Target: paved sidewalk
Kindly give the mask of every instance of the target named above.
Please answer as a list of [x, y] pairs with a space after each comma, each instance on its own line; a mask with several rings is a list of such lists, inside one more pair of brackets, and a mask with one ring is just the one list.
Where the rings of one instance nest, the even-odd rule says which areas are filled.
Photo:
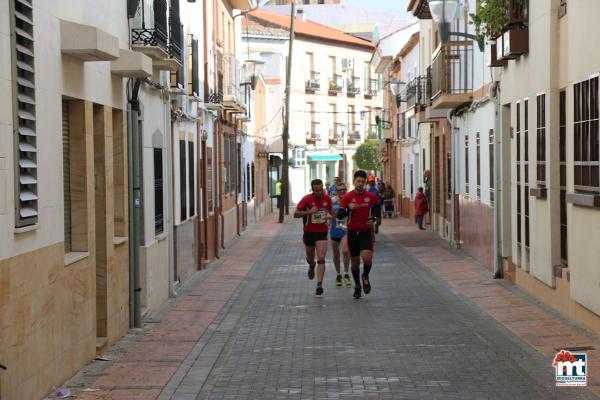
[[[314, 281], [307, 281], [300, 225], [296, 219], [281, 226], [271, 221], [259, 224], [241, 238], [229, 251], [170, 311], [166, 311], [143, 331], [128, 336], [129, 350], [109, 367], [95, 375], [88, 372], [84, 387], [94, 392], [81, 392], [79, 399], [351, 399], [362, 398], [385, 399], [592, 399], [599, 386], [587, 388], [555, 388], [550, 356], [556, 346], [597, 345], [585, 333], [534, 302], [518, 290], [502, 281], [493, 281], [484, 269], [448, 247], [431, 233], [417, 231], [406, 219], [384, 220], [382, 232], [377, 238], [375, 261], [371, 277], [373, 292], [359, 300], [352, 299], [352, 289], [334, 286], [334, 273], [329, 254], [324, 296], [314, 296]], [[595, 349], [588, 352], [592, 383], [596, 384], [599, 357]]]

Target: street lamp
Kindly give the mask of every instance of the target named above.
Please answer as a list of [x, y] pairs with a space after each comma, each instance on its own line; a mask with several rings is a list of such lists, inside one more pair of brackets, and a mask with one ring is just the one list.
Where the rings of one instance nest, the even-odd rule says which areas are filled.
[[460, 6], [460, 0], [429, 0], [429, 8], [433, 20], [437, 25], [442, 43], [446, 43], [451, 35], [462, 37], [476, 41], [481, 52], [483, 52], [484, 48], [484, 44], [483, 37], [479, 37], [465, 32], [450, 32], [450, 24], [458, 17]]
[[258, 77], [262, 70], [265, 63], [263, 60], [257, 59], [249, 59], [245, 61], [249, 72], [251, 72], [250, 76], [250, 80], [248, 82], [244, 82], [240, 85], [250, 85], [251, 89], [255, 91], [258, 80]]

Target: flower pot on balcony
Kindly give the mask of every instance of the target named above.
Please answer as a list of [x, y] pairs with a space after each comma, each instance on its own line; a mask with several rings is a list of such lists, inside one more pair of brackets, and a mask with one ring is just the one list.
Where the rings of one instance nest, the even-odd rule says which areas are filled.
[[529, 49], [528, 46], [528, 41], [529, 37], [527, 28], [519, 27], [510, 27], [502, 36], [502, 45], [503, 49], [502, 53], [503, 55], [502, 59], [516, 59], [521, 55], [527, 53]]
[[[507, 64], [507, 60], [502, 58], [502, 50], [503, 52], [502, 41], [500, 37], [499, 39], [500, 43], [494, 42], [490, 43], [489, 50], [487, 53], [487, 67], [502, 67]], [[498, 54], [498, 49], [500, 49], [500, 54]]]

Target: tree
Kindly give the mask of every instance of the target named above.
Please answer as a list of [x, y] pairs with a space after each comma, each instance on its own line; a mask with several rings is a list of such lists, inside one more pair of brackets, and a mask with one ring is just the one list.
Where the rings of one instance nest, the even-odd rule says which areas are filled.
[[381, 156], [380, 143], [377, 139], [377, 141], [368, 141], [360, 145], [357, 149], [355, 155], [355, 159], [356, 163], [359, 168], [367, 171], [379, 169], [380, 160]]

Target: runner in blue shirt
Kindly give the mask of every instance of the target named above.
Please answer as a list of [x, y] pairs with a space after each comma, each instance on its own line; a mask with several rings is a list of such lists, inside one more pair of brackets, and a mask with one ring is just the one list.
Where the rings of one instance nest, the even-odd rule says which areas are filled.
[[[380, 200], [380, 204], [383, 204], [384, 200], [382, 195], [376, 187], [376, 178], [373, 174], [368, 177], [368, 191], [376, 195]], [[379, 226], [381, 225], [381, 205], [377, 205], [372, 207], [372, 211], [375, 218], [375, 223], [373, 224], [374, 228], [374, 232], [377, 234], [379, 230]]]
[[[349, 287], [352, 283], [349, 274], [350, 255], [347, 240], [347, 218], [340, 220], [333, 218], [330, 231], [330, 237], [332, 242], [333, 260], [337, 275], [336, 280], [336, 286], [341, 286], [343, 284]], [[340, 207], [339, 203], [339, 199], [346, 194], [347, 190], [346, 186], [342, 181], [335, 186], [335, 195], [332, 199], [333, 207], [336, 216]], [[340, 246], [341, 244], [343, 258], [344, 270], [344, 275], [342, 280], [340, 264]]]

